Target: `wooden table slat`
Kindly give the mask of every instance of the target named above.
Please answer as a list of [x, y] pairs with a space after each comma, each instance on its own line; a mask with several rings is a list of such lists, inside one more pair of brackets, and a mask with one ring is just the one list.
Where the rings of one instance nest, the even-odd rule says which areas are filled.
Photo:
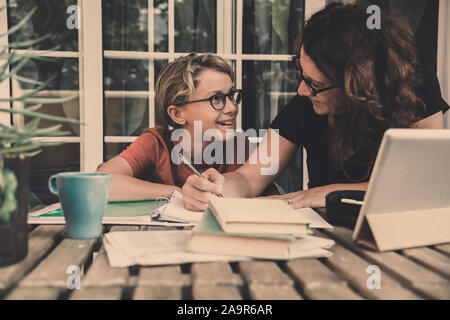
[[164, 267], [153, 267], [141, 268], [136, 284], [136, 288], [133, 295], [133, 300], [178, 300], [183, 299], [183, 287], [190, 284], [190, 277], [187, 275], [182, 273], [180, 266], [166, 266]]
[[300, 293], [297, 292], [293, 286], [289, 285], [271, 285], [257, 284], [249, 285], [249, 294], [252, 300], [304, 300]]
[[80, 289], [74, 290], [71, 293], [69, 297], [70, 300], [120, 300], [122, 296], [122, 292], [123, 288], [121, 286], [101, 287], [83, 287], [83, 285]]
[[49, 250], [57, 244], [62, 238], [66, 228], [62, 226], [44, 225], [36, 228], [29, 234], [29, 246], [28, 253], [24, 260], [13, 265], [6, 267], [0, 268], [0, 292], [6, 290], [11, 286], [16, 283], [47, 254]]
[[448, 278], [450, 278], [450, 257], [438, 251], [428, 248], [425, 247], [421, 248], [415, 248], [402, 250], [402, 254], [417, 262], [435, 271]]
[[10, 293], [5, 299], [8, 300], [57, 300], [61, 294], [64, 290], [60, 288], [39, 288], [37, 291], [36, 288], [17, 288]]
[[140, 271], [137, 283], [138, 286], [187, 286], [191, 284], [190, 276], [181, 272], [181, 266], [164, 266], [162, 267], [151, 267], [141, 268]]
[[242, 296], [238, 287], [230, 285], [200, 285], [194, 284], [192, 290], [193, 299], [196, 300], [243, 300]]
[[238, 263], [241, 275], [249, 286], [252, 285], [292, 285], [294, 284], [293, 280], [288, 277], [277, 265], [275, 262], [263, 261], [242, 261]]
[[210, 263], [196, 263], [192, 264], [191, 268], [191, 272], [192, 282], [197, 285], [213, 286], [222, 285], [229, 285], [242, 286], [243, 282], [242, 278], [238, 274], [234, 274], [229, 264], [222, 262], [212, 262]]
[[443, 245], [438, 245], [434, 246], [435, 249], [445, 254], [450, 256], [450, 244], [441, 244]]
[[293, 276], [300, 285], [304, 294], [310, 299], [331, 299], [354, 300], [362, 299], [361, 297], [350, 288], [347, 286], [347, 282], [342, 280], [323, 264], [316, 259], [300, 259], [291, 261], [286, 264], [288, 272]]
[[68, 267], [72, 265], [82, 266], [92, 254], [94, 246], [97, 243], [98, 239], [88, 239], [84, 240], [66, 238], [29, 274], [19, 283], [19, 287], [37, 287], [53, 287], [66, 288], [67, 279], [72, 275], [67, 273]]
[[121, 268], [111, 267], [109, 263], [105, 249], [102, 247], [99, 251], [93, 262], [91, 266], [84, 277], [82, 278], [81, 283], [81, 288], [94, 287], [113, 287], [117, 286], [122, 288], [126, 286], [129, 276], [129, 272], [128, 268]]
[[167, 286], [153, 286], [149, 287], [145, 286], [138, 286], [135, 290], [133, 296], [133, 300], [179, 300], [183, 299], [182, 292], [182, 286]]
[[450, 299], [450, 283], [446, 278], [418, 264], [395, 252], [383, 252], [381, 253], [367, 250], [356, 244], [352, 240], [352, 231], [342, 227], [336, 227], [332, 229], [325, 229], [322, 231], [342, 244], [349, 248], [360, 256], [390, 273], [405, 286], [418, 292], [428, 298], [435, 299]]
[[359, 257], [352, 252], [337, 243], [332, 251], [333, 251], [333, 256], [326, 259], [326, 264], [336, 271], [341, 276], [349, 282], [351, 286], [364, 296], [370, 299], [395, 300], [407, 300], [420, 299], [422, 298], [405, 288], [396, 280], [380, 269], [380, 289], [374, 288], [370, 289], [367, 284], [367, 280], [371, 277], [372, 273], [367, 273], [367, 268], [372, 264]]

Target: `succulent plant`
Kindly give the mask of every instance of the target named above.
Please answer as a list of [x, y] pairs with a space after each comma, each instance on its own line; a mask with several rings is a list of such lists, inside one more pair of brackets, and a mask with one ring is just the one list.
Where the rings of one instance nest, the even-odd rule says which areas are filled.
[[[68, 135], [67, 131], [61, 131], [62, 123], [81, 124], [78, 120], [63, 117], [59, 117], [39, 112], [39, 108], [44, 104], [60, 103], [72, 100], [77, 95], [64, 98], [49, 98], [45, 99], [36, 97], [36, 94], [46, 88], [53, 79], [48, 79], [44, 82], [37, 81], [20, 75], [20, 71], [33, 59], [41, 59], [48, 60], [49, 58], [37, 56], [31, 52], [27, 53], [18, 53], [17, 50], [25, 50], [49, 37], [49, 35], [34, 40], [9, 43], [7, 46], [0, 46], [0, 84], [4, 81], [15, 81], [20, 84], [35, 86], [32, 90], [14, 97], [0, 97], [0, 103], [9, 104], [16, 102], [25, 107], [20, 108], [10, 107], [0, 107], [0, 111], [28, 118], [25, 124], [14, 124], [10, 126], [0, 123], [0, 222], [8, 223], [12, 215], [16, 210], [17, 204], [15, 197], [17, 185], [17, 180], [13, 172], [4, 167], [3, 155], [23, 155], [31, 157], [41, 152], [42, 147], [61, 144], [61, 142], [52, 142], [44, 141], [38, 137], [54, 137]], [[0, 34], [0, 38], [9, 36], [21, 30], [34, 14], [34, 9], [15, 26], [11, 26], [6, 33]], [[58, 123], [53, 126], [46, 128], [39, 128], [39, 124], [42, 119]], [[6, 6], [0, 8], [0, 11], [5, 10]]]

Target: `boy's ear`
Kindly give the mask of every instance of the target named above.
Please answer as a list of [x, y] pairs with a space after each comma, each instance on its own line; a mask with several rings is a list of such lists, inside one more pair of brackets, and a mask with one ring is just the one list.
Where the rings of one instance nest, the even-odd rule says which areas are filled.
[[182, 126], [186, 124], [186, 119], [184, 118], [184, 114], [182, 110], [178, 107], [173, 105], [171, 105], [167, 108], [167, 112], [169, 116], [172, 120], [175, 123]]

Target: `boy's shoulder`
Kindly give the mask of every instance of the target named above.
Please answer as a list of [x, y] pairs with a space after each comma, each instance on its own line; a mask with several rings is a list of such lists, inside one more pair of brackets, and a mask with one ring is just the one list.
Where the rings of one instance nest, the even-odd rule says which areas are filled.
[[168, 149], [170, 149], [172, 145], [171, 136], [172, 131], [165, 127], [161, 126], [155, 126], [147, 129], [139, 136], [135, 142], [149, 146], [150, 145], [157, 145], [162, 146]]

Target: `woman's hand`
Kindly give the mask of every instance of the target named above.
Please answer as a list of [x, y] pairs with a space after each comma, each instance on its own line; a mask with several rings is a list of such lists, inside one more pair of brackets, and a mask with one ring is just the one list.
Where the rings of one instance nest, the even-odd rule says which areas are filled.
[[273, 196], [263, 197], [264, 198], [276, 199], [280, 199], [285, 201], [293, 207], [294, 209], [307, 207], [311, 207], [315, 208], [320, 207], [325, 207], [325, 196], [330, 192], [334, 190], [328, 186], [323, 186], [319, 187], [313, 188], [307, 190], [299, 191], [286, 194]]
[[367, 190], [368, 182], [363, 183], [341, 184], [332, 184], [313, 188], [306, 190], [294, 192], [282, 195], [263, 197], [262, 198], [280, 199], [285, 201], [293, 207], [294, 209], [308, 207], [317, 208], [326, 206], [325, 198], [327, 194], [333, 191], [342, 190], [359, 190], [363, 191]]
[[183, 194], [185, 206], [188, 210], [199, 211], [205, 211], [208, 207], [210, 198], [212, 194], [220, 195], [222, 193], [223, 185], [225, 181], [225, 177], [216, 170], [211, 168], [202, 173], [205, 178], [200, 177], [196, 175], [192, 175], [188, 177], [186, 181], [181, 190]]

